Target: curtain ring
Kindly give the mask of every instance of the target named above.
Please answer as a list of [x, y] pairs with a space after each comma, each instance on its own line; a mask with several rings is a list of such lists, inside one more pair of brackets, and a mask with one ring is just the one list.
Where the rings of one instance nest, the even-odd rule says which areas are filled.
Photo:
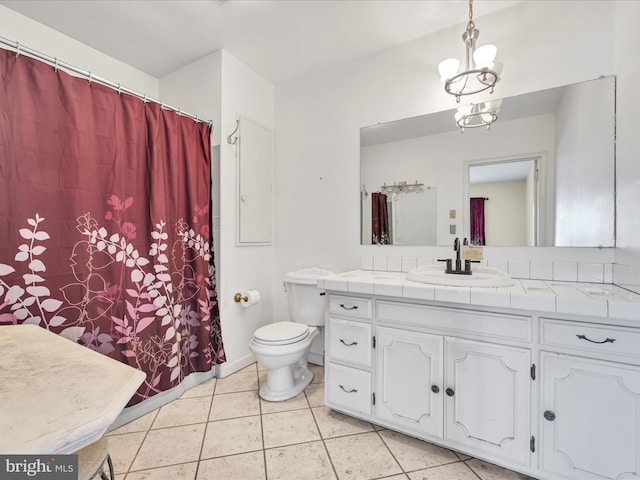
[[161, 101], [160, 103], [161, 107], [161, 110], [165, 109], [164, 108], [164, 102]]
[[17, 58], [20, 54], [20, 49], [21, 47], [19, 42], [16, 42], [16, 56]]
[[179, 115], [177, 116], [181, 116], [181, 108], [178, 108], [177, 114]]
[[147, 102], [147, 97], [145, 93], [143, 96], [143, 103], [146, 104]]
[[121, 93], [121, 85], [122, 84], [118, 83], [118, 89], [117, 89], [119, 96]]
[[89, 74], [88, 81], [90, 85], [92, 82], [92, 74], [90, 71]]
[[54, 71], [57, 72], [58, 72], [58, 60], [56, 56], [54, 66]]

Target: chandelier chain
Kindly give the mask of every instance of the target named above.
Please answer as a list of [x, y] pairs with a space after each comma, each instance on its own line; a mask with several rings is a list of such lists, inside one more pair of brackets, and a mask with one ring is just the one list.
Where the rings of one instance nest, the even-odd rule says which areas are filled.
[[[459, 70], [461, 62], [454, 58], [445, 59], [438, 66], [441, 80], [445, 83], [445, 92], [455, 96], [457, 104], [463, 96], [473, 95], [488, 90], [492, 94], [496, 83], [500, 80], [500, 74], [502, 70], [502, 63], [495, 61], [497, 49], [494, 45], [485, 45], [476, 49], [476, 43], [479, 36], [479, 31], [475, 26], [473, 18], [473, 0], [468, 0], [468, 22], [466, 30], [462, 33], [462, 39], [465, 45], [465, 58], [463, 70]], [[459, 108], [455, 115], [455, 119], [462, 132], [467, 128], [485, 127], [489, 129], [491, 124], [497, 120], [497, 114], [500, 110], [501, 100], [477, 103]]]
[[475, 28], [475, 25], [473, 21], [473, 0], [469, 0], [469, 20], [468, 24], [467, 29], [471, 29]]

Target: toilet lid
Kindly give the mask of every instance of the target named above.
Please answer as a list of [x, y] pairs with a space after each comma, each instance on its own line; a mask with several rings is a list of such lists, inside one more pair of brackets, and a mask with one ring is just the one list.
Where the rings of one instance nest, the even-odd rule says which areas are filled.
[[306, 324], [284, 321], [270, 324], [257, 329], [254, 334], [254, 340], [262, 344], [281, 345], [295, 343], [305, 339], [309, 334], [309, 329]]

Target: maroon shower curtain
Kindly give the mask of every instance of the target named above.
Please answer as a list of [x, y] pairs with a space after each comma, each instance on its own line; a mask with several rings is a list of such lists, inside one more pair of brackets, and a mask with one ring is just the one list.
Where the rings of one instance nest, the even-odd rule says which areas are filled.
[[372, 194], [372, 244], [390, 244], [388, 211], [387, 206], [387, 196], [382, 193], [376, 192]]
[[139, 99], [54, 69], [45, 63], [5, 50], [0, 50], [0, 324], [30, 323], [41, 326], [145, 372], [148, 377], [129, 404], [136, 403], [177, 385], [190, 373], [209, 370], [224, 358], [213, 272], [213, 251], [211, 243], [210, 127]]
[[472, 245], [485, 245], [485, 228], [484, 205], [485, 199], [481, 197], [479, 198], [470, 198], [470, 215], [471, 219], [470, 224], [470, 239]]

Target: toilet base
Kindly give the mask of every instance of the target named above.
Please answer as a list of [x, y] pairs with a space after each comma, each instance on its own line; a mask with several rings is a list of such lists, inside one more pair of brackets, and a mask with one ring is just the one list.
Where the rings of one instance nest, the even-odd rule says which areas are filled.
[[293, 398], [302, 392], [312, 381], [314, 377], [313, 373], [306, 366], [303, 368], [299, 368], [294, 376], [291, 371], [291, 366], [287, 366], [282, 369], [268, 370], [268, 380], [266, 384], [261, 386], [259, 390], [259, 396], [266, 401], [284, 401]]

